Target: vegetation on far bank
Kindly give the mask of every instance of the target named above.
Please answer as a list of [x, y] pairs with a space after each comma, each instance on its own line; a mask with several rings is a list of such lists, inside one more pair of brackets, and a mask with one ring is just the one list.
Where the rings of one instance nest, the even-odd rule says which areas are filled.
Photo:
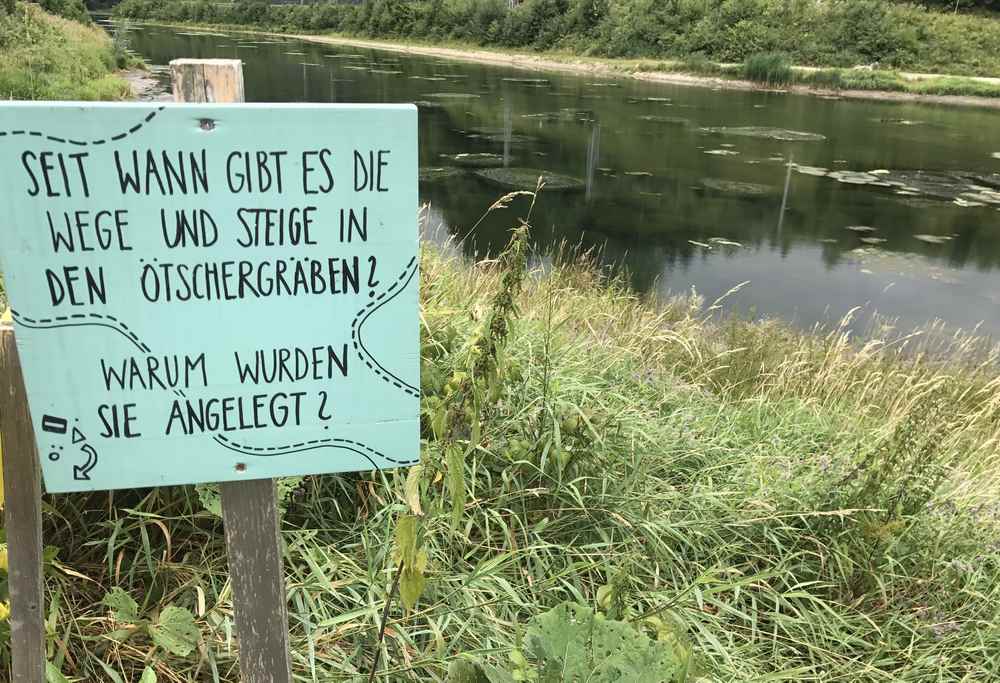
[[681, 58], [696, 55], [721, 63], [741, 62], [760, 52], [785, 52], [797, 65], [846, 67], [871, 63], [887, 68], [969, 75], [990, 75], [1000, 72], [1000, 22], [990, 16], [938, 12], [914, 5], [876, 0], [842, 0], [835, 2], [805, 0], [525, 0], [511, 10], [508, 0], [373, 0], [357, 4], [334, 3], [271, 5], [259, 0], [241, 0], [231, 3], [212, 3], [205, 0], [124, 0], [116, 9], [121, 15], [140, 18], [251, 25], [279, 30], [329, 31], [370, 37], [448, 39], [489, 46], [543, 50], [563, 49], [583, 55], [612, 57]]
[[989, 16], [937, 12], [913, 5], [872, 0], [844, 0], [837, 2], [754, 0], [526, 0], [511, 10], [506, 0], [375, 0], [359, 4], [270, 5], [258, 0], [242, 0], [232, 3], [210, 3], [205, 0], [125, 0], [116, 10], [123, 15], [141, 18], [252, 25], [279, 30], [330, 31], [373, 37], [447, 39], [490, 46], [542, 50], [564, 49], [583, 55], [614, 57], [681, 58], [697, 54], [716, 62], [740, 62], [760, 52], [785, 52], [796, 64], [844, 67], [873, 63], [885, 68], [943, 72], [961, 75], [991, 75], [1000, 71], [1000, 22]]
[[[883, 90], [918, 94], [1000, 96], [1000, 86], [963, 77], [1000, 74], [1000, 20], [989, 13], [967, 14], [946, 13], [910, 4], [860, 0], [835, 2], [758, 0], [527, 0], [511, 10], [505, 0], [378, 0], [357, 4], [272, 5], [256, 0], [212, 4], [206, 0], [124, 0], [114, 9], [117, 16], [144, 20], [236, 26], [286, 32], [334, 33], [347, 36], [544, 52], [552, 54], [621, 60], [616, 67], [626, 70], [638, 58], [643, 69], [756, 80], [750, 61], [774, 54], [789, 64], [821, 68], [791, 69], [787, 83], [827, 89]], [[916, 80], [902, 76], [899, 71], [936, 72], [951, 76]]]
[[757, 53], [740, 64], [719, 64], [699, 57], [653, 64], [652, 69], [750, 81], [768, 87], [801, 86], [822, 91], [837, 91], [846, 90], [907, 93], [915, 95], [1000, 97], [1000, 83], [961, 76], [935, 75], [908, 77], [895, 70], [867, 68], [812, 68], [793, 65], [785, 53]]
[[0, 98], [36, 100], [111, 100], [128, 98], [131, 93], [127, 82], [114, 73], [119, 68], [129, 65], [132, 59], [121, 44], [116, 44], [104, 31], [92, 25], [80, 0], [47, 0], [40, 5], [24, 2], [6, 2], [0, 9]]
[[[674, 681], [839, 680], [858, 682], [988, 681], [1000, 671], [1000, 455], [1000, 350], [968, 335], [898, 334], [889, 327], [873, 330], [870, 341], [856, 341], [842, 328], [803, 334], [781, 323], [714, 317], [719, 310], [690, 297], [652, 303], [603, 276], [587, 261], [564, 256], [535, 272], [527, 253], [527, 228], [520, 227], [503, 256], [474, 265], [437, 247], [424, 246], [421, 279], [421, 465], [408, 470], [320, 476], [282, 482], [283, 522], [293, 665], [302, 680], [365, 681], [379, 651], [378, 681], [562, 681], [552, 667], [580, 668], [581, 657], [559, 660], [581, 622], [613, 639], [613, 666], [647, 668], [626, 678], [591, 676], [590, 680]], [[45, 509], [48, 642], [53, 680], [238, 681], [232, 603], [217, 496], [205, 486], [47, 497]], [[530, 202], [545, 201], [545, 192], [508, 194], [490, 209], [530, 216]], [[393, 598], [394, 574], [402, 566], [399, 596]], [[387, 601], [389, 622], [379, 638]]]

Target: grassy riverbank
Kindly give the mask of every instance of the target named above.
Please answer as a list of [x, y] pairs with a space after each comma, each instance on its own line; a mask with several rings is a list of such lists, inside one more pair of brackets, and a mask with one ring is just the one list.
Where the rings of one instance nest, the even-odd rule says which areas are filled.
[[[1000, 398], [996, 350], [971, 337], [896, 336], [889, 329], [873, 331], [872, 341], [855, 342], [842, 330], [802, 334], [779, 323], [719, 322], [693, 299], [651, 304], [578, 262], [526, 276], [519, 246], [495, 262], [475, 266], [427, 246], [422, 259], [421, 301], [423, 446], [421, 470], [314, 477], [288, 485], [283, 526], [294, 668], [303, 681], [365, 680], [375, 651], [382, 648], [381, 682], [444, 680], [455, 657], [470, 656], [530, 675], [535, 661], [521, 640], [528, 620], [564, 601], [593, 607], [648, 633], [692, 665], [689, 681], [988, 681], [1000, 670], [1000, 531], [998, 525]], [[237, 680], [230, 595], [221, 522], [189, 488], [48, 498], [45, 539], [59, 550], [47, 573], [52, 664], [73, 680], [136, 681], [147, 666], [162, 680]], [[401, 520], [420, 511], [416, 542], [428, 555], [423, 596], [409, 612], [394, 601], [381, 647], [376, 636], [397, 560], [391, 554]], [[496, 211], [525, 213], [530, 196], [498, 201]], [[168, 612], [180, 637], [164, 640], [160, 623]]]
[[[909, 74], [884, 70], [817, 68], [792, 66], [780, 55], [762, 54], [743, 64], [720, 64], [697, 58], [678, 60], [618, 59], [579, 56], [564, 52], [531, 53], [493, 48], [487, 49], [458, 44], [453, 46], [431, 45], [423, 41], [367, 39], [330, 35], [316, 35], [291, 33], [291, 37], [309, 42], [386, 50], [537, 71], [560, 71], [592, 76], [625, 77], [648, 81], [715, 88], [758, 89], [873, 100], [907, 101], [1000, 108], [1000, 80], [924, 74]], [[220, 26], [226, 28], [247, 31], [244, 27]]]
[[[125, 80], [114, 73], [116, 69], [127, 64], [128, 56], [114, 46], [108, 35], [97, 27], [47, 13], [34, 3], [17, 2], [10, 13], [0, 11], [0, 98], [36, 100], [106, 100], [123, 99], [130, 96], [130, 89]], [[70, 10], [74, 3], [67, 3]]]
[[[783, 24], [768, 14], [767, 22], [751, 13], [731, 26], [718, 16], [713, 2], [698, 3], [700, 24], [668, 27], [659, 25], [656, 11], [644, 18], [644, 38], [621, 39], [624, 47], [614, 47], [612, 38], [626, 29], [610, 22], [623, 22], [620, 8], [581, 24], [575, 19], [538, 19], [552, 3], [530, 2], [496, 16], [495, 2], [399, 3], [384, 0], [356, 5], [260, 5], [251, 3], [213, 4], [179, 1], [158, 4], [145, 0], [124, 0], [115, 10], [117, 16], [140, 20], [291, 33], [313, 40], [362, 39], [387, 47], [446, 53], [450, 57], [515, 64], [529, 68], [574, 70], [733, 87], [778, 87], [870, 98], [884, 92], [886, 99], [987, 98], [1000, 97], [1000, 80], [981, 77], [1000, 74], [1000, 21], [988, 16], [941, 15], [879, 2], [871, 21], [883, 21], [886, 12], [895, 23], [901, 10], [909, 19], [913, 35], [922, 36], [915, 46], [900, 47], [898, 31], [888, 29], [876, 39], [869, 35], [873, 28], [857, 19], [868, 5], [856, 0], [835, 5], [837, 16], [793, 17]], [[741, 31], [770, 36], [767, 40], [748, 38], [745, 47], [720, 47]], [[675, 31], [720, 35], [697, 45]], [[783, 34], [802, 24], [823, 27], [794, 37]], [[835, 29], [829, 26], [834, 20], [848, 23]], [[796, 6], [821, 11], [808, 2]], [[544, 27], [552, 28], [546, 35], [534, 35]], [[466, 13], [467, 7], [480, 7], [481, 12]], [[809, 41], [823, 43], [807, 49]], [[845, 8], [852, 8], [848, 22]]]

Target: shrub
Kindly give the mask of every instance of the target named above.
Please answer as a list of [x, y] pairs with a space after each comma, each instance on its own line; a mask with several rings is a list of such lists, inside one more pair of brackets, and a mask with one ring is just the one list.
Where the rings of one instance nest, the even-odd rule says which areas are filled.
[[82, 23], [90, 23], [90, 17], [82, 0], [40, 0], [39, 4], [43, 9], [51, 14]]
[[749, 80], [770, 85], [780, 85], [790, 83], [793, 78], [793, 72], [788, 59], [785, 55], [777, 53], [762, 53], [751, 56], [745, 63], [743, 69], [743, 76]]

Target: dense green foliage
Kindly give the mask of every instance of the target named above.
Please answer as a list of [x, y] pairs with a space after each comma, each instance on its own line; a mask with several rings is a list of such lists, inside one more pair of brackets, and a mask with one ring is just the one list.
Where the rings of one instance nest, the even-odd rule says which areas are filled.
[[81, 23], [87, 24], [91, 23], [91, 19], [83, 0], [39, 0], [39, 5], [48, 13]]
[[953, 12], [973, 12], [978, 11], [986, 13], [1000, 9], [1000, 1], [996, 0], [918, 0], [918, 4]]
[[116, 10], [121, 17], [253, 26], [275, 30], [328, 31], [374, 37], [450, 40], [508, 48], [557, 49], [593, 56], [675, 58], [698, 55], [720, 62], [739, 62], [762, 52], [782, 52], [798, 65], [845, 66], [876, 63], [885, 68], [944, 72], [966, 75], [990, 75], [1000, 71], [1000, 19], [930, 10], [914, 5], [865, 0], [617, 0], [527, 0], [511, 11], [506, 0], [370, 0], [362, 4], [270, 5], [259, 0], [242, 0], [230, 4], [196, 0], [124, 0]]
[[[112, 73], [119, 65], [112, 42], [104, 32], [93, 26], [54, 16], [29, 3], [18, 3], [13, 13], [0, 15], [0, 98], [27, 99], [92, 100], [122, 99], [130, 94], [128, 83]], [[59, 6], [73, 16], [81, 3], [70, 0]]]

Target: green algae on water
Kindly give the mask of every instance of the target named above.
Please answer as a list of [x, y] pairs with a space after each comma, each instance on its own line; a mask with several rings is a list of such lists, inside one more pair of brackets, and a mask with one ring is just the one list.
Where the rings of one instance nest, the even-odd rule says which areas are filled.
[[545, 184], [545, 190], [550, 192], [554, 191], [561, 192], [582, 191], [585, 187], [584, 181], [576, 178], [539, 169], [527, 168], [494, 168], [475, 171], [475, 175], [492, 184], [511, 190], [535, 190], [539, 177], [542, 177]]
[[826, 141], [826, 136], [816, 133], [772, 127], [748, 126], [734, 127], [720, 126], [718, 127], [703, 127], [698, 130], [705, 134], [728, 135], [769, 139], [783, 141], [803, 142], [808, 141]]
[[447, 181], [463, 176], [467, 173], [464, 169], [456, 167], [421, 167], [419, 170], [419, 183], [431, 183]]
[[490, 167], [499, 167], [504, 165], [504, 155], [484, 152], [482, 153], [441, 154], [440, 157], [460, 166], [485, 168]]

